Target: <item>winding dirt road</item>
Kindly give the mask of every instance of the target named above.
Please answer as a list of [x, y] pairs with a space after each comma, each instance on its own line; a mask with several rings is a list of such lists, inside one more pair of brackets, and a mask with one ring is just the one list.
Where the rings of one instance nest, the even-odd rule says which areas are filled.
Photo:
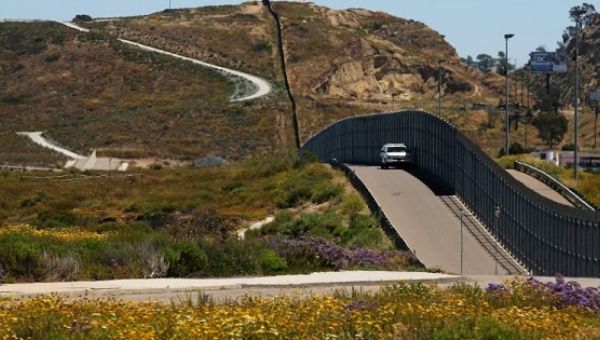
[[[265, 80], [259, 77], [235, 70], [223, 67], [180, 55], [139, 43], [124, 39], [117, 39], [121, 42], [141, 49], [145, 51], [171, 56], [171, 57], [186, 61], [221, 72], [229, 76], [238, 77], [246, 80], [254, 85], [255, 89], [254, 93], [235, 99], [231, 99], [232, 102], [253, 100], [268, 95], [272, 90], [271, 85]], [[64, 25], [82, 32], [89, 32], [89, 30], [71, 22], [60, 22]]]

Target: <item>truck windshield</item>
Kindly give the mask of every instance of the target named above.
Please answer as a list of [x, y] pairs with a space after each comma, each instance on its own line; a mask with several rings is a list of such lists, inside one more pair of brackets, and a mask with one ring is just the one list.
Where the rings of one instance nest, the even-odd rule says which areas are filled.
[[388, 147], [387, 150], [387, 152], [394, 153], [401, 152], [405, 152], [406, 150], [406, 148], [404, 147]]

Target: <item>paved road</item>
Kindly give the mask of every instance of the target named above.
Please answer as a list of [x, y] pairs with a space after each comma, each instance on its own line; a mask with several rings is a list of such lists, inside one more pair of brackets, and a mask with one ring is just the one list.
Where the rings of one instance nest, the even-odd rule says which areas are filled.
[[326, 284], [330, 285], [365, 284], [379, 285], [383, 283], [406, 281], [418, 281], [441, 282], [458, 278], [457, 276], [437, 273], [417, 272], [366, 271], [343, 271], [339, 272], [320, 272], [308, 274], [285, 275], [261, 277], [190, 279], [171, 278], [165, 279], [139, 279], [96, 281], [33, 283], [0, 285], [0, 296], [18, 297], [54, 293], [69, 296], [81, 296], [91, 294], [99, 296], [107, 292], [114, 294], [120, 291], [126, 291], [130, 294], [156, 294], [167, 291], [174, 293], [178, 292], [198, 290], [241, 289], [245, 287], [288, 287], [315, 286]]
[[66, 156], [72, 159], [85, 159], [86, 157], [82, 155], [77, 154], [71, 151], [61, 147], [53, 143], [42, 136], [42, 132], [20, 132], [17, 134], [25, 136], [31, 139], [34, 143], [46, 148], [53, 150]]
[[[512, 280], [516, 276], [468, 276], [464, 277], [432, 273], [407, 272], [358, 271], [326, 272], [301, 275], [282, 275], [278, 276], [207, 279], [144, 279], [68, 282], [14, 284], [0, 285], [0, 298], [4, 297], [19, 298], [50, 294], [54, 294], [66, 298], [114, 298], [135, 301], [168, 301], [179, 302], [198, 301], [198, 294], [209, 295], [217, 302], [225, 302], [249, 296], [260, 296], [266, 298], [280, 296], [307, 297], [313, 295], [330, 295], [345, 291], [349, 294], [354, 290], [376, 292], [382, 287], [403, 282], [426, 282], [446, 287], [462, 282], [486, 288], [490, 283], [501, 283]], [[575, 280], [583, 287], [600, 287], [600, 278], [566, 278], [566, 280]], [[555, 281], [550, 277], [535, 277], [542, 282]], [[519, 276], [523, 281], [528, 276]]]
[[508, 172], [516, 179], [522, 183], [526, 186], [539, 194], [556, 202], [564, 205], [573, 206], [568, 200], [548, 186], [542, 182], [535, 178], [517, 170], [509, 169]]
[[[377, 167], [359, 166], [350, 166], [368, 188], [410, 249], [414, 251], [421, 262], [428, 267], [437, 267], [447, 272], [460, 273], [460, 262], [461, 234], [460, 221], [442, 201], [440, 197], [436, 196], [424, 183], [406, 171], [399, 169], [382, 170]], [[465, 230], [463, 234], [463, 274], [502, 274], [506, 273], [503, 269], [498, 267], [492, 256], [476, 239], [472, 234]]]
[[[146, 51], [167, 55], [179, 59], [191, 62], [198, 65], [216, 70], [232, 76], [243, 78], [253, 84], [256, 88], [255, 92], [249, 95], [239, 98], [231, 100], [233, 101], [245, 101], [259, 98], [268, 95], [272, 90], [271, 85], [265, 80], [259, 77], [245, 73], [240, 71], [234, 70], [211, 64], [195, 59], [179, 55], [163, 50], [124, 39], [118, 39], [120, 42], [131, 45]], [[89, 30], [71, 22], [62, 22], [63, 25], [84, 32], [89, 32]]]

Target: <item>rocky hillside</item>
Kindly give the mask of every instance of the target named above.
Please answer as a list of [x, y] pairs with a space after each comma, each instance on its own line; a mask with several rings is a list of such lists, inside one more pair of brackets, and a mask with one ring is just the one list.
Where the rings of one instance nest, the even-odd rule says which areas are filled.
[[[444, 37], [422, 23], [395, 17], [385, 13], [356, 9], [338, 11], [316, 5], [291, 2], [276, 2], [272, 5], [282, 18], [285, 53], [292, 90], [299, 104], [299, 115], [301, 135], [303, 140], [329, 123], [345, 116], [404, 107], [419, 107], [431, 109], [436, 108], [438, 59], [443, 58], [443, 88], [446, 104], [463, 110], [474, 102], [496, 103], [501, 79], [493, 74], [485, 74], [461, 64], [455, 49], [445, 41]], [[167, 11], [141, 17], [96, 21], [86, 25], [99, 31], [200, 58], [206, 61], [239, 69], [265, 77], [282, 86], [281, 72], [277, 58], [275, 23], [265, 7], [259, 2], [247, 2], [237, 6], [223, 6]], [[466, 123], [474, 132], [486, 117]]]
[[[91, 33], [81, 33], [53, 23], [0, 23], [0, 122], [4, 125], [0, 137], [0, 157], [4, 162], [58, 161], [17, 135], [17, 131], [43, 130], [51, 138], [70, 149], [85, 154], [98, 147], [100, 154], [117, 156], [192, 159], [212, 154], [232, 160], [293, 148], [290, 106], [284, 92], [274, 20], [261, 2], [248, 2], [237, 6], [214, 6], [168, 11], [137, 17], [93, 20], [79, 23], [91, 29]], [[281, 18], [284, 38], [283, 44], [291, 88], [298, 104], [298, 119], [302, 141], [332, 122], [346, 116], [411, 107], [437, 110], [438, 60], [442, 59], [444, 104], [443, 114], [485, 146], [495, 147], [500, 124], [488, 124], [491, 118], [485, 111], [470, 110], [472, 103], [497, 104], [502, 81], [497, 75], [483, 73], [462, 64], [454, 48], [445, 41], [443, 36], [420, 22], [395, 17], [385, 13], [356, 9], [338, 11], [312, 4], [277, 2], [272, 5]], [[229, 103], [228, 98], [235, 86], [228, 79], [211, 71], [166, 57], [141, 51], [118, 42], [115, 38], [123, 38], [260, 76], [272, 82], [276, 91], [267, 98], [241, 103]]]

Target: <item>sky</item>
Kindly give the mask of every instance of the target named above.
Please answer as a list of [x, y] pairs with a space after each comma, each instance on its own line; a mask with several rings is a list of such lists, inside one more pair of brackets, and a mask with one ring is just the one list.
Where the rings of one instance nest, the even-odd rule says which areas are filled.
[[[497, 53], [505, 48], [504, 33], [516, 34], [509, 42], [509, 58], [521, 65], [527, 62], [529, 53], [542, 44], [549, 50], [555, 50], [557, 40], [561, 39], [563, 30], [570, 24], [568, 12], [572, 6], [579, 5], [584, 1], [563, 0], [407, 0], [314, 0], [317, 4], [337, 9], [352, 8], [362, 8], [384, 11], [396, 16], [423, 22], [445, 36], [447, 41], [453, 45], [462, 57], [470, 55], [474, 58], [482, 52], [496, 57]], [[0, 20], [9, 19], [45, 19], [65, 21], [71, 19], [77, 14], [87, 14], [93, 17], [106, 17], [148, 14], [168, 8], [170, 0], [1, 0], [0, 9]], [[172, 7], [177, 8], [227, 4], [238, 4], [242, 1], [222, 0], [171, 0]], [[586, 0], [600, 9], [600, 0]]]

